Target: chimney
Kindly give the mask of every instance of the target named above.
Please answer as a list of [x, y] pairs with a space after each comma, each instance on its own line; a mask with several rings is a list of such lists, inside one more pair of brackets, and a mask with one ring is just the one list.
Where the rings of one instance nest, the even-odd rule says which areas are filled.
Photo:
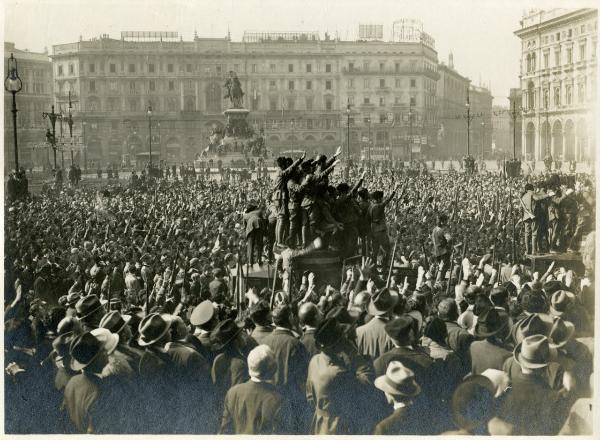
[[454, 69], [453, 58], [453, 54], [451, 51], [449, 54], [449, 58], [448, 65], [449, 63], [449, 68]]

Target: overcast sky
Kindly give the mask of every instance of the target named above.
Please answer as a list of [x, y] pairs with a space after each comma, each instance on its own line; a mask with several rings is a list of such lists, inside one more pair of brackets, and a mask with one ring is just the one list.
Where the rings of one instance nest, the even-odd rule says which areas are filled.
[[[106, 33], [115, 38], [120, 38], [120, 30], [177, 31], [184, 40], [192, 40], [195, 29], [200, 37], [224, 37], [229, 29], [233, 40], [239, 42], [245, 30], [278, 31], [319, 31], [322, 37], [326, 31], [343, 39], [356, 37], [359, 23], [384, 25], [384, 39], [389, 40], [393, 21], [402, 18], [413, 18], [423, 21], [425, 31], [435, 39], [439, 60], [447, 62], [449, 52], [453, 52], [455, 67], [460, 73], [469, 77], [475, 85], [491, 85], [495, 105], [506, 105], [509, 88], [518, 86], [520, 48], [519, 39], [512, 33], [517, 29], [524, 10], [535, 7], [562, 6], [557, 2], [462, 0], [458, 1], [374, 0], [170, 0], [4, 0], [4, 40], [14, 42], [18, 48], [40, 51], [55, 44], [74, 42], [81, 36], [86, 39]], [[583, 6], [585, 4], [571, 1], [569, 7]]]

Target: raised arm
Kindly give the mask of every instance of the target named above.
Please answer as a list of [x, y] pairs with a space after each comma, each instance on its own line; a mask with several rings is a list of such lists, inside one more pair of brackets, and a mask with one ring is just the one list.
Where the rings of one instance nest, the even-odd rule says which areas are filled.
[[366, 171], [363, 171], [363, 172], [360, 179], [350, 191], [350, 195], [353, 196], [354, 196], [362, 184], [366, 175]]
[[287, 168], [284, 170], [283, 170], [282, 174], [283, 176], [287, 176], [291, 173], [294, 168], [301, 164], [305, 157], [306, 153], [304, 151], [303, 154]]

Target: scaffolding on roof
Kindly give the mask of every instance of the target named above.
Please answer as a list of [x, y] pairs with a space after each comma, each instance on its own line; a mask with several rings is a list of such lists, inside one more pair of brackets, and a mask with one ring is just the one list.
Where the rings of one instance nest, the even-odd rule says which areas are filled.
[[309, 32], [301, 31], [296, 32], [292, 31], [274, 32], [254, 31], [245, 31], [241, 42], [248, 43], [277, 42], [302, 41], [300, 42], [313, 41], [318, 41], [320, 40], [318, 32], [308, 31]]

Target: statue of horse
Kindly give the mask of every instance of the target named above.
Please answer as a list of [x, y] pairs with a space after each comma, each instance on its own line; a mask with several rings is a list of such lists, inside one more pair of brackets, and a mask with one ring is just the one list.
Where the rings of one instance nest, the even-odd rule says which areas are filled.
[[224, 98], [230, 98], [231, 108], [242, 108], [243, 104], [243, 100], [244, 92], [242, 91], [241, 84], [234, 71], [229, 71], [229, 77], [225, 83], [223, 87], [227, 90]]

